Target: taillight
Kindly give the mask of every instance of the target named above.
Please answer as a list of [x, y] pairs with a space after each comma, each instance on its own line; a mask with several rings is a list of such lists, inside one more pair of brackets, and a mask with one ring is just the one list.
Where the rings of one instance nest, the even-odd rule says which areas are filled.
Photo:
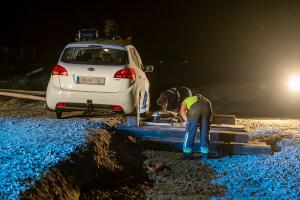
[[64, 102], [58, 102], [56, 105], [56, 107], [66, 107], [66, 103]]
[[114, 78], [119, 78], [130, 79], [135, 80], [136, 75], [134, 69], [132, 68], [128, 68], [120, 70], [115, 73]]
[[52, 75], [60, 75], [67, 76], [68, 74], [67, 70], [62, 66], [61, 65], [57, 65], [53, 68], [52, 73]]
[[112, 110], [117, 111], [123, 111], [123, 108], [122, 107], [117, 105], [113, 105], [112, 108]]

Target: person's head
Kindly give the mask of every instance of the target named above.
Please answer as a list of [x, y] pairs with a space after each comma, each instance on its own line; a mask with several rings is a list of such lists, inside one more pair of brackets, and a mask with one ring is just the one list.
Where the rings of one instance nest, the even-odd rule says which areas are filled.
[[182, 97], [183, 100], [188, 97], [191, 97], [192, 95], [192, 93], [190, 89], [186, 87], [181, 87], [180, 89], [180, 93]]
[[160, 96], [157, 101], [157, 105], [161, 106], [163, 108], [161, 109], [165, 111], [167, 108], [168, 102], [168, 98], [165, 96]]

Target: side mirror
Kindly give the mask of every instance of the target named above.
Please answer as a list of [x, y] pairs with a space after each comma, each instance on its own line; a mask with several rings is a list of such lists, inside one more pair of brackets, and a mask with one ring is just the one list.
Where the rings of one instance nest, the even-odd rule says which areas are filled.
[[144, 68], [144, 72], [149, 73], [153, 72], [154, 68], [154, 66], [152, 65], [145, 65]]

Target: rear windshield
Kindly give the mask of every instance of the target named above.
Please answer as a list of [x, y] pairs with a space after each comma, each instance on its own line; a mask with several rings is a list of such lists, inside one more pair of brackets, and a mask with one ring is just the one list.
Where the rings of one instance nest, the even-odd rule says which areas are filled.
[[124, 50], [112, 49], [108, 48], [90, 47], [73, 47], [71, 48], [66, 48], [63, 53], [61, 60], [62, 61], [68, 63], [83, 64], [104, 65], [123, 65], [127, 64], [127, 52]]

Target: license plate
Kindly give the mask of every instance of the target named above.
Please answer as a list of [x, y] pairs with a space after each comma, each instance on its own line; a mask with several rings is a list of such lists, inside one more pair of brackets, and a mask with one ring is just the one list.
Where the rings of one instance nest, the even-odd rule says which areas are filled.
[[78, 75], [76, 82], [78, 84], [82, 84], [97, 85], [105, 85], [105, 78], [103, 77], [81, 77], [83, 76], [79, 77]]

